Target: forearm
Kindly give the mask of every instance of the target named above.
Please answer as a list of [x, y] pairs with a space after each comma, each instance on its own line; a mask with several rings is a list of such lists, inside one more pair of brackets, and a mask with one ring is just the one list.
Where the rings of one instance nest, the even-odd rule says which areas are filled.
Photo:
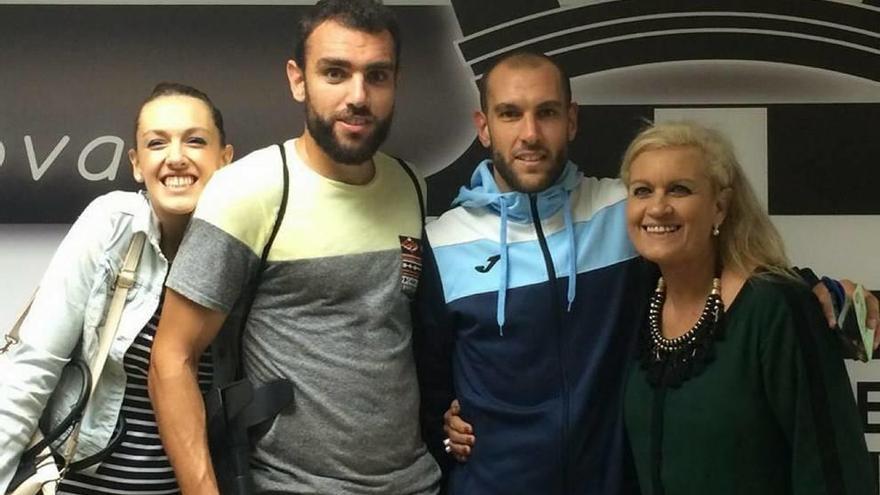
[[219, 494], [208, 447], [206, 428], [204, 403], [197, 383], [197, 359], [169, 357], [166, 352], [158, 352], [154, 351], [150, 365], [149, 391], [155, 412], [161, 439], [178, 481], [183, 495]]
[[431, 453], [440, 461], [445, 461], [449, 459], [444, 450], [443, 439], [447, 436], [444, 432], [444, 415], [455, 395], [453, 388], [450, 362], [452, 358], [446, 353], [428, 353], [420, 352], [418, 357], [421, 399], [421, 422], [423, 439]]

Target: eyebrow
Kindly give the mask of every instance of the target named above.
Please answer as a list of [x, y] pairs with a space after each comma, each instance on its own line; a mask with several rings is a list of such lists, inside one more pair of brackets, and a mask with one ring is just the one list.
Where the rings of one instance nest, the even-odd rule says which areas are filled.
[[[166, 136], [172, 133], [164, 129], [146, 129], [140, 133], [141, 135], [156, 134], [162, 136]], [[210, 133], [210, 129], [202, 127], [194, 126], [183, 130], [182, 134], [186, 135], [191, 134], [195, 132], [199, 132]]]
[[669, 181], [669, 183], [674, 184], [681, 183], [692, 184], [696, 184], [698, 181], [694, 179], [688, 178], [673, 178], [673, 179]]
[[[686, 185], [690, 187], [694, 187], [697, 185], [698, 181], [691, 179], [679, 178], [675, 178], [668, 181], [662, 182], [659, 184], [664, 185]], [[629, 184], [630, 186], [639, 184], [644, 185], [654, 185], [655, 183], [645, 179], [631, 179]]]
[[537, 108], [549, 108], [560, 109], [564, 107], [563, 101], [555, 100], [547, 100], [537, 105]]
[[[540, 109], [550, 108], [557, 109], [562, 109], [564, 106], [562, 102], [558, 100], [547, 100], [536, 105], [535, 108]], [[519, 110], [523, 107], [515, 103], [501, 102], [491, 108], [496, 112], [507, 110]]]
[[499, 103], [492, 107], [493, 112], [499, 112], [511, 110], [520, 110], [520, 106], [512, 103]]
[[[345, 59], [335, 58], [322, 58], [317, 61], [317, 67], [322, 68], [339, 67], [349, 69], [354, 68], [354, 65], [349, 61]], [[367, 64], [365, 68], [367, 70], [384, 70], [393, 71], [395, 68], [395, 64], [391, 61], [380, 61]]]
[[321, 67], [340, 67], [349, 68], [353, 65], [348, 61], [344, 59], [332, 58], [322, 58], [317, 61], [316, 66]]

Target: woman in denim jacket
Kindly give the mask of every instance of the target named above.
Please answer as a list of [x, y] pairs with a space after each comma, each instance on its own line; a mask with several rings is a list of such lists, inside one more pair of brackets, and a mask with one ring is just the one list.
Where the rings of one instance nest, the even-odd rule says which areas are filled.
[[[98, 331], [102, 325], [113, 290], [113, 284], [134, 233], [144, 232], [147, 236], [134, 285], [130, 291], [101, 379], [86, 408], [74, 461], [100, 457], [101, 462], [80, 472], [70, 472], [59, 487], [59, 493], [177, 493], [173, 472], [162, 449], [146, 389], [150, 350], [160, 311], [164, 279], [201, 192], [214, 172], [232, 160], [233, 146], [226, 144], [221, 113], [206, 95], [193, 87], [172, 83], [160, 83], [142, 105], [136, 121], [135, 148], [129, 151], [134, 177], [147, 188], [145, 193], [115, 191], [95, 199], [75, 222], [54, 255], [20, 331], [21, 343], [10, 349], [8, 365], [0, 377], [0, 490], [4, 493], [50, 397], [58, 386], [53, 403], [60, 403], [59, 410], [65, 410], [75, 394], [59, 381], [62, 369], [76, 351], [88, 363], [97, 351]], [[107, 448], [118, 424], [123, 426], [122, 440]]]

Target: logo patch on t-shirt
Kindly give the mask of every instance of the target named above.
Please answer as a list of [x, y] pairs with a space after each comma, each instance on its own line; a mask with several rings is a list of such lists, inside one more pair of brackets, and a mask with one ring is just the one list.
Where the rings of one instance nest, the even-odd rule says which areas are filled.
[[401, 287], [403, 292], [409, 297], [413, 297], [417, 288], [422, 268], [422, 252], [420, 239], [406, 236], [399, 236], [401, 247]]

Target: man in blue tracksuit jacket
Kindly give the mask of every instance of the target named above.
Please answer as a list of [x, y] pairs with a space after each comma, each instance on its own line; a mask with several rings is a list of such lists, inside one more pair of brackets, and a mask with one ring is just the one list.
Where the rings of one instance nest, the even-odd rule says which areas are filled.
[[481, 80], [481, 111], [474, 115], [482, 144], [491, 149], [493, 158], [479, 164], [468, 187], [462, 188], [450, 211], [428, 225], [417, 308], [416, 350], [422, 388], [425, 441], [443, 462], [443, 414], [454, 397], [460, 400], [462, 418], [473, 426], [477, 439], [467, 463], [455, 464], [449, 472], [449, 494], [616, 494], [630, 491], [624, 470], [626, 446], [621, 415], [624, 376], [652, 276], [627, 239], [625, 219], [625, 189], [618, 180], [584, 177], [567, 158], [567, 146], [576, 133], [577, 115], [566, 74], [550, 59], [538, 54], [519, 53], [499, 60]]
[[[469, 187], [462, 188], [450, 211], [426, 226], [422, 276], [416, 302], [415, 346], [422, 392], [424, 439], [441, 464], [451, 459], [443, 453], [443, 414], [454, 397], [460, 399], [462, 419], [472, 425], [477, 438], [467, 462], [447, 468], [449, 492], [455, 495], [578, 494], [624, 494], [637, 491], [629, 465], [622, 421], [623, 382], [647, 299], [658, 274], [637, 256], [626, 234], [624, 186], [617, 180], [583, 177], [567, 158], [567, 149], [577, 130], [577, 106], [572, 103], [568, 77], [550, 58], [540, 54], [520, 52], [500, 57], [481, 79], [481, 111], [474, 114], [480, 140], [492, 153], [492, 159], [478, 164]], [[871, 298], [868, 321], [877, 318], [876, 301]]]

